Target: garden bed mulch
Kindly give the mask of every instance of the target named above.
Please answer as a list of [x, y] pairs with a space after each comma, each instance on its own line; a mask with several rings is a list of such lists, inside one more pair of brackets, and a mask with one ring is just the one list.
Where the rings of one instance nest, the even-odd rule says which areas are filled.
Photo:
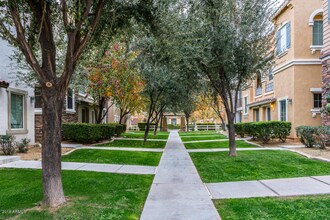
[[[39, 147], [31, 147], [27, 153], [15, 153], [15, 156], [20, 156], [22, 160], [40, 160], [41, 158], [41, 148]], [[74, 149], [70, 148], [62, 148], [62, 155], [69, 152], [70, 151]]]
[[293, 149], [296, 151], [309, 155], [313, 157], [318, 157], [328, 159], [330, 160], [330, 149], [328, 146], [326, 149], [314, 148], [303, 148]]

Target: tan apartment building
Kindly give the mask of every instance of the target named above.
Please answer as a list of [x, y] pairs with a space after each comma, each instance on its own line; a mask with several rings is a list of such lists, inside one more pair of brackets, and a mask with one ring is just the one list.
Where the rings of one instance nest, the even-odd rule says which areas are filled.
[[[322, 87], [323, 99], [323, 107], [326, 107], [327, 103], [326, 98], [330, 93], [330, 87], [329, 89], [330, 81], [330, 29], [330, 24], [329, 26], [330, 19], [329, 12], [330, 0], [323, 0], [323, 32], [324, 40], [323, 49], [321, 54], [322, 66], [322, 73], [323, 83]], [[322, 114], [322, 121], [324, 125], [330, 125], [330, 114], [326, 113]]]
[[315, 126], [321, 124], [321, 115], [320, 110], [322, 106], [322, 81], [320, 53], [323, 45], [323, 17], [322, 0], [286, 0], [277, 11], [273, 17], [276, 33], [274, 66], [265, 72], [257, 74], [256, 78], [246, 90], [242, 91], [241, 97], [242, 103], [242, 107], [238, 109], [237, 121], [247, 122], [256, 121], [268, 121], [272, 120], [289, 121], [292, 123], [292, 130], [289, 138], [296, 138], [295, 127], [302, 125], [310, 125]]

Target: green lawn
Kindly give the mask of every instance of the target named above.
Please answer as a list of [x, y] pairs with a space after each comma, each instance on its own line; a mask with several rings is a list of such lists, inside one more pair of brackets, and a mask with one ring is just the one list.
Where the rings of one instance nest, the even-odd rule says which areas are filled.
[[221, 134], [217, 134], [219, 135], [212, 135], [210, 136], [206, 135], [202, 136], [186, 137], [181, 137], [181, 139], [183, 142], [194, 141], [210, 140], [226, 139], [227, 139], [227, 137]]
[[166, 142], [167, 141], [148, 141], [145, 143], [141, 140], [113, 140], [115, 141], [103, 144], [99, 144], [96, 146], [107, 147], [119, 147], [136, 148], [165, 148]]
[[181, 137], [188, 136], [194, 136], [209, 135], [219, 135], [219, 133], [215, 131], [192, 131], [188, 132], [179, 132], [179, 134]]
[[199, 172], [203, 181], [208, 183], [233, 181], [254, 180], [281, 178], [299, 177], [317, 175], [330, 175], [330, 163], [309, 159], [289, 151], [270, 150], [264, 151], [239, 151], [237, 157], [229, 157], [227, 152], [197, 153], [190, 153], [191, 157]]
[[[229, 141], [220, 141], [216, 142], [202, 142], [190, 143], [186, 143], [184, 144], [187, 149], [205, 149], [222, 148], [229, 148]], [[236, 141], [236, 144], [237, 148], [257, 148], [257, 146], [249, 144], [244, 141]]]
[[[157, 133], [157, 135], [153, 135], [153, 132], [151, 132], [150, 134], [149, 132], [148, 139], [162, 139], [167, 140], [169, 136], [169, 134], [170, 133], [166, 132]], [[131, 132], [127, 133], [125, 133], [121, 135], [125, 138], [142, 138], [140, 139], [144, 138], [144, 133], [139, 132], [129, 133]]]
[[[152, 175], [129, 175], [76, 171], [62, 171], [65, 195], [70, 199], [68, 203], [56, 211], [38, 208], [34, 208], [42, 199], [41, 170], [13, 169], [0, 169], [0, 219], [7, 219], [15, 216], [15, 219], [32, 219], [36, 220], [51, 219], [139, 219], [153, 179]], [[25, 209], [32, 209], [28, 211]]]
[[297, 197], [275, 198], [263, 198], [241, 199], [236, 199], [216, 200], [215, 204], [223, 220], [266, 220], [282, 220], [286, 219], [297, 220], [323, 220], [330, 219], [330, 213], [329, 209], [330, 205], [330, 195], [324, 195], [320, 196], [305, 196]]
[[90, 163], [121, 164], [136, 165], [157, 166], [160, 160], [162, 153], [148, 152], [121, 151], [99, 150], [87, 149], [80, 149], [82, 150], [77, 150], [69, 154], [62, 157], [62, 161], [67, 162], [86, 162]]

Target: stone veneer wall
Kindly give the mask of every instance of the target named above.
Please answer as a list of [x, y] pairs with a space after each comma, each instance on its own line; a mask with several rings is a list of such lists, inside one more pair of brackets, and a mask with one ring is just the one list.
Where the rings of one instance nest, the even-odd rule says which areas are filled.
[[[324, 108], [327, 103], [325, 96], [327, 92], [330, 92], [329, 86], [330, 84], [330, 56], [328, 59], [323, 61], [322, 64], [322, 76], [323, 84], [322, 88], [323, 106]], [[322, 114], [322, 124], [325, 125], [330, 126], [330, 115], [328, 114]]]
[[[40, 114], [35, 114], [35, 142], [41, 142], [42, 140], [42, 115]], [[78, 108], [76, 104], [76, 113], [67, 113], [64, 111], [63, 110], [62, 119], [62, 123], [74, 123], [78, 122], [78, 114], [77, 112]]]

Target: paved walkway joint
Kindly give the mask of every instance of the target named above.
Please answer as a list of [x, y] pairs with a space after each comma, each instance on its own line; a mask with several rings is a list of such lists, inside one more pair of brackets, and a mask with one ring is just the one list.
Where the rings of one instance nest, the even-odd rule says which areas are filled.
[[[74, 170], [85, 171], [104, 172], [109, 173], [132, 174], [147, 174], [152, 175], [156, 173], [157, 167], [151, 166], [124, 165], [116, 164], [108, 164], [86, 163], [66, 162], [62, 162], [62, 169], [65, 170]], [[12, 168], [33, 169], [40, 169], [42, 168], [41, 161], [36, 161], [21, 160], [17, 161], [0, 165], [0, 168]]]
[[159, 165], [150, 191], [142, 213], [141, 220], [188, 220], [217, 220], [221, 219], [209, 195], [207, 190], [203, 184], [201, 179], [194, 165], [177, 132], [171, 132]]
[[326, 194], [330, 194], [330, 176], [314, 176], [312, 177], [289, 178], [279, 179], [248, 181], [229, 182], [217, 183], [211, 183], [205, 184], [209, 190], [211, 194], [213, 199], [243, 198], [264, 197], [273, 197], [296, 196], [309, 195]]

